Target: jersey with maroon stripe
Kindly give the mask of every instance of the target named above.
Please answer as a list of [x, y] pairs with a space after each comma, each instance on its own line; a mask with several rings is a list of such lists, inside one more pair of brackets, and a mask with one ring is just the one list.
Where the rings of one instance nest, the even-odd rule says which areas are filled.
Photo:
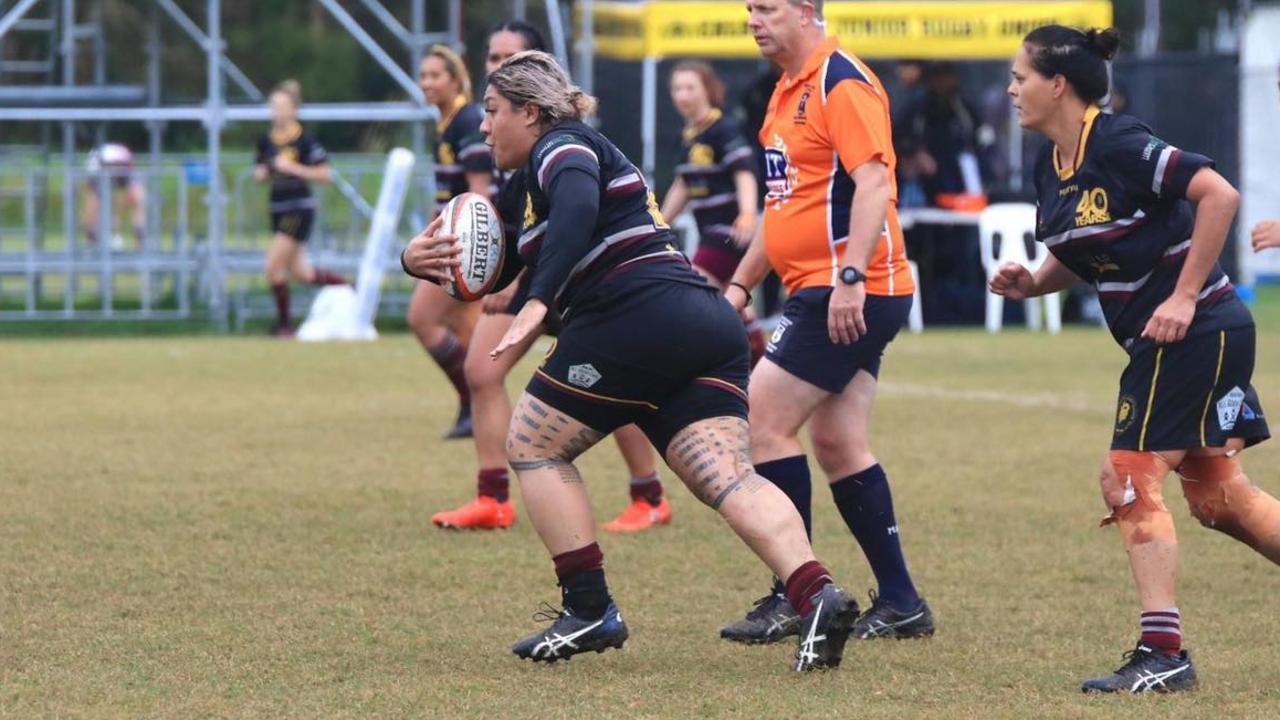
[[[1172, 295], [1188, 253], [1195, 217], [1186, 193], [1192, 178], [1200, 169], [1214, 166], [1210, 158], [1178, 149], [1155, 136], [1151, 129], [1129, 116], [1104, 114], [1095, 106], [1086, 113], [1075, 158], [1061, 158], [1055, 146], [1047, 144], [1038, 157], [1035, 174], [1038, 204], [1036, 236], [1064, 266], [1096, 287], [1107, 324], [1116, 340], [1128, 350], [1136, 341], [1156, 308]], [[1215, 263], [1200, 291], [1197, 310], [1187, 335], [1250, 326], [1253, 320], [1220, 266]]]
[[[674, 238], [657, 207], [653, 194], [639, 171], [603, 134], [579, 121], [566, 121], [547, 130], [535, 143], [523, 172], [528, 192], [524, 218], [517, 245], [519, 258], [531, 268], [530, 297], [540, 299], [567, 318], [570, 308], [590, 299], [592, 289], [624, 275], [634, 281], [663, 279], [701, 285], [706, 283], [689, 266], [686, 258], [673, 245]], [[579, 193], [595, 193], [595, 218], [571, 216]]]

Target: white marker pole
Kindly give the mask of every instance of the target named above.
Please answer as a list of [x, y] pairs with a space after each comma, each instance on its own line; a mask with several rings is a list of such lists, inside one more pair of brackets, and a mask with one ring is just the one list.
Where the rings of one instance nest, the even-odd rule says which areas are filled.
[[361, 328], [372, 329], [378, 306], [385, 266], [401, 215], [409, 184], [409, 180], [415, 161], [413, 153], [403, 148], [395, 148], [389, 155], [382, 184], [375, 208], [356, 283], [358, 302], [357, 321]]

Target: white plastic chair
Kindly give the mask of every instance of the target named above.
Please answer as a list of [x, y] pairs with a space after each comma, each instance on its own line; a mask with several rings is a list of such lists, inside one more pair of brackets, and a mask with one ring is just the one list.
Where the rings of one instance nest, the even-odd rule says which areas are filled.
[[[1041, 266], [1048, 254], [1048, 248], [1034, 241], [1036, 210], [1034, 205], [1023, 203], [1002, 203], [988, 206], [979, 217], [980, 247], [983, 265], [989, 281], [1003, 262], [1018, 262], [1034, 272]], [[1042, 311], [1047, 319], [1048, 332], [1055, 335], [1061, 331], [1061, 306], [1059, 293], [1026, 300], [1025, 312], [1028, 329], [1039, 331], [1042, 326]], [[1002, 325], [1004, 298], [988, 291], [986, 299], [986, 329], [992, 333], [1000, 332]], [[998, 254], [995, 248], [996, 237], [1001, 240]], [[1028, 244], [1034, 255], [1028, 257]]]
[[913, 300], [908, 319], [908, 327], [911, 333], [921, 333], [923, 329], [922, 303], [920, 285], [918, 266], [916, 262], [908, 260], [909, 268], [914, 285]]

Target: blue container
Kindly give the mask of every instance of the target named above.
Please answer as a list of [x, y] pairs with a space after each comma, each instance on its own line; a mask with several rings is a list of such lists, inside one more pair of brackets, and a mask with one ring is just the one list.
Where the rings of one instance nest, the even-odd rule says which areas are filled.
[[185, 176], [188, 183], [193, 185], [208, 186], [210, 181], [210, 171], [208, 163], [194, 160], [185, 160], [183, 164]]

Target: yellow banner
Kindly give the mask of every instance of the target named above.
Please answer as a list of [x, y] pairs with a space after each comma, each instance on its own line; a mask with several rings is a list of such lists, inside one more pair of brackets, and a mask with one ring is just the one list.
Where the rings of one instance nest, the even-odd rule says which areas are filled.
[[[966, 2], [892, 0], [879, 2], [826, 2], [825, 13], [828, 33], [838, 35], [844, 47], [865, 58], [976, 59], [1008, 59], [1016, 50], [1022, 38], [1035, 27], [1053, 23], [1079, 27], [1109, 27], [1113, 21], [1111, 0], [1020, 2], [977, 0]], [[692, 56], [726, 58], [758, 57], [758, 50], [746, 26], [747, 14], [744, 1], [722, 2], [659, 1], [643, 3], [597, 2], [594, 23], [597, 54], [617, 59], [636, 60], [646, 57]]]

